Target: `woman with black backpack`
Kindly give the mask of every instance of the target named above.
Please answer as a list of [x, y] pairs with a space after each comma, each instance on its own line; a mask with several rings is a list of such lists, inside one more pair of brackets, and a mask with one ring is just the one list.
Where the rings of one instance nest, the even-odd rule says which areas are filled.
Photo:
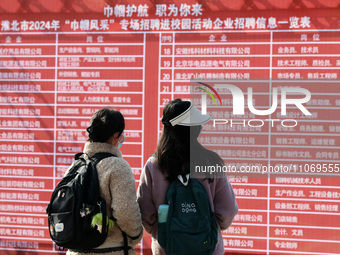
[[[134, 250], [135, 246], [139, 243], [142, 237], [143, 231], [141, 224], [141, 214], [136, 199], [136, 186], [134, 177], [131, 169], [127, 161], [122, 158], [122, 154], [119, 148], [121, 147], [125, 139], [124, 131], [125, 127], [125, 123], [123, 115], [118, 111], [111, 109], [103, 108], [96, 112], [92, 117], [90, 126], [87, 129], [89, 136], [89, 142], [86, 143], [83, 152], [89, 157], [102, 153], [109, 153], [115, 156], [103, 158], [96, 166], [97, 170], [101, 196], [106, 200], [106, 208], [108, 220], [112, 222], [110, 225], [107, 237], [103, 244], [98, 247], [86, 250], [78, 249], [74, 249], [68, 250], [67, 255], [89, 255], [93, 254], [114, 255], [133, 255], [137, 253]], [[100, 231], [102, 227], [99, 222], [98, 226], [93, 226]]]

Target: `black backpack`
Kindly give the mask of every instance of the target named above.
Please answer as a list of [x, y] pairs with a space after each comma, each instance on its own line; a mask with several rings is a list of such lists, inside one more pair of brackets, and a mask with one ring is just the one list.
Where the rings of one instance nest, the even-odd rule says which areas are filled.
[[[100, 160], [115, 155], [108, 153], [99, 153], [90, 158], [86, 159], [84, 153], [79, 153], [75, 155], [75, 159], [68, 173], [63, 178], [54, 190], [52, 194], [50, 202], [46, 210], [48, 217], [49, 232], [52, 240], [60, 247], [77, 250], [84, 250], [93, 248], [102, 244], [106, 239], [108, 231], [106, 220], [106, 200], [100, 196], [100, 192], [98, 176], [96, 165]], [[98, 213], [102, 213], [102, 230], [98, 232], [98, 229], [91, 226], [92, 217]]]
[[203, 185], [196, 179], [190, 178], [188, 175], [181, 179], [182, 180], [177, 179], [171, 183], [166, 193], [165, 202], [169, 207], [166, 223], [158, 223], [158, 241], [161, 246], [164, 247], [167, 255], [193, 254], [200, 255], [211, 255], [215, 250], [218, 238], [218, 226], [214, 212], [211, 209], [209, 198]]

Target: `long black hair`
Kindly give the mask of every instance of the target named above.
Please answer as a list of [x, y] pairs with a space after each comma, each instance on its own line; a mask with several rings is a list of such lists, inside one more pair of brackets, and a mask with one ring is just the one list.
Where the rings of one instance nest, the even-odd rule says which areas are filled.
[[175, 99], [169, 103], [164, 108], [162, 122], [165, 123], [164, 128], [157, 145], [156, 152], [157, 163], [161, 171], [168, 181], [172, 181], [176, 179], [178, 175], [185, 174], [190, 172], [190, 168], [193, 169], [195, 165], [203, 166], [204, 165], [218, 165], [223, 166], [224, 164], [223, 160], [216, 153], [205, 148], [197, 140], [203, 126], [185, 126], [177, 125], [173, 126], [168, 124], [171, 119], [179, 115], [189, 108], [190, 102], [179, 99]]
[[93, 115], [91, 119], [91, 123], [87, 130], [89, 134], [89, 141], [94, 142], [99, 142], [103, 143], [107, 141], [112, 135], [118, 132], [119, 133], [118, 137], [121, 135], [125, 128], [125, 123], [123, 115], [120, 112], [113, 109], [102, 108]]

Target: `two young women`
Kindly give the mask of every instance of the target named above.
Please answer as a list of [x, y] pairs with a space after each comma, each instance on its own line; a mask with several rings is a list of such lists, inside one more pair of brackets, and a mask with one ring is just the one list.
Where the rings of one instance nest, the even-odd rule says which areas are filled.
[[[164, 203], [165, 194], [170, 182], [176, 179], [178, 175], [189, 173], [190, 164], [209, 165], [223, 165], [223, 161], [217, 154], [202, 147], [197, 140], [202, 128], [202, 124], [209, 121], [210, 117], [200, 114], [199, 110], [193, 106], [191, 102], [177, 99], [165, 106], [162, 121], [164, 128], [158, 143], [155, 155], [148, 160], [141, 175], [140, 183], [136, 198], [136, 190], [135, 181], [130, 166], [123, 158], [119, 149], [124, 139], [124, 119], [120, 112], [114, 110], [102, 109], [95, 113], [91, 120], [91, 125], [87, 130], [89, 134], [89, 142], [85, 144], [84, 152], [90, 157], [101, 152], [108, 152], [117, 156], [106, 158], [97, 164], [97, 168], [101, 194], [107, 202], [107, 215], [115, 219], [115, 227], [109, 231], [106, 241], [98, 248], [96, 253], [122, 255], [124, 250], [114, 251], [116, 247], [123, 247], [123, 238], [122, 231], [132, 238], [127, 238], [130, 247], [129, 254], [135, 254], [134, 248], [142, 238], [142, 224], [146, 231], [152, 235], [152, 254], [165, 254], [164, 249], [157, 243], [157, 218], [159, 205]], [[210, 200], [212, 209], [215, 213], [219, 229], [223, 230], [228, 228], [237, 212], [238, 208], [232, 188], [226, 176], [219, 178], [208, 178], [200, 179], [201, 184], [205, 187]], [[223, 239], [219, 230], [217, 246], [213, 254], [218, 255], [224, 254]], [[80, 255], [81, 253], [68, 251], [68, 255]], [[195, 152], [195, 156], [190, 158], [190, 149]], [[113, 247], [112, 251], [106, 250]]]

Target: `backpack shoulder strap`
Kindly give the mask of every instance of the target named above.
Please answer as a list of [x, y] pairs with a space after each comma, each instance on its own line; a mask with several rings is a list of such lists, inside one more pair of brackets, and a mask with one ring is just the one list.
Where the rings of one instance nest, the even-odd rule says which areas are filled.
[[111, 153], [107, 153], [103, 152], [104, 153], [98, 153], [91, 157], [91, 159], [94, 164], [95, 165], [99, 163], [102, 159], [109, 157], [116, 157], [115, 155]]
[[[194, 196], [195, 196], [197, 201], [201, 201], [205, 199], [207, 201], [207, 205], [209, 208], [210, 211], [211, 209], [210, 200], [207, 192], [205, 188], [200, 182], [199, 180], [192, 178], [190, 184], [190, 185], [194, 192]], [[202, 204], [200, 203], [197, 204], [199, 205], [197, 206], [202, 207]], [[205, 208], [199, 208], [202, 210]]]

